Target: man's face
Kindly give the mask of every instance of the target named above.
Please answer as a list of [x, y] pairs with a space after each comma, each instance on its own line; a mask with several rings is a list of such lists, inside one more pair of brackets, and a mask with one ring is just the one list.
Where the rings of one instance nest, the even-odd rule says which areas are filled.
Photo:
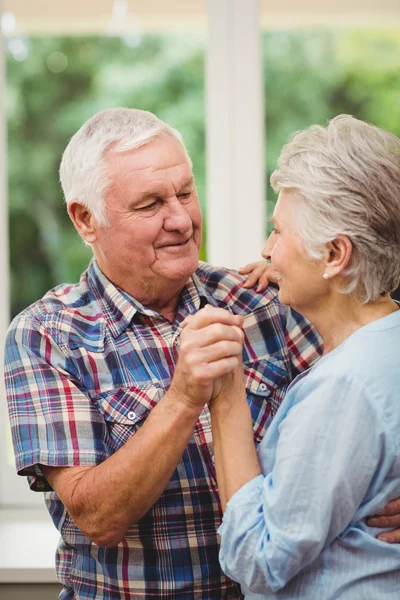
[[105, 158], [108, 174], [112, 183], [105, 200], [108, 225], [97, 228], [94, 249], [100, 267], [110, 280], [142, 301], [151, 300], [173, 283], [183, 286], [197, 267], [201, 238], [201, 211], [191, 168], [180, 144], [169, 135], [165, 134], [134, 150], [121, 153], [110, 151]]

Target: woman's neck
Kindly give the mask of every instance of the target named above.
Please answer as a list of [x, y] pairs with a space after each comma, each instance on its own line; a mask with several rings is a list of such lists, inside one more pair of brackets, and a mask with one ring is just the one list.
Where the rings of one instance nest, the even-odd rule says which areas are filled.
[[363, 304], [348, 295], [334, 293], [320, 308], [312, 311], [308, 314], [302, 313], [315, 325], [323, 339], [324, 349], [324, 354], [328, 353], [338, 346], [357, 330], [370, 323], [386, 316], [398, 310], [398, 305], [388, 296], [383, 297], [373, 302]]

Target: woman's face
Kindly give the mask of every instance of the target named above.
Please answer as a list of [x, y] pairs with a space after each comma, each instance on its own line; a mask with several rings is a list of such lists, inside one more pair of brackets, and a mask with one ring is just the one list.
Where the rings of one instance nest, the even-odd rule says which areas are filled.
[[326, 282], [322, 277], [325, 269], [325, 263], [323, 259], [317, 260], [309, 258], [304, 254], [300, 237], [296, 231], [296, 223], [294, 205], [296, 201], [296, 192], [281, 191], [271, 220], [275, 226], [266, 243], [262, 254], [264, 258], [270, 258], [273, 266], [279, 273], [279, 300], [283, 303], [306, 315], [312, 313], [317, 308], [321, 306], [321, 302], [327, 297], [328, 289]]

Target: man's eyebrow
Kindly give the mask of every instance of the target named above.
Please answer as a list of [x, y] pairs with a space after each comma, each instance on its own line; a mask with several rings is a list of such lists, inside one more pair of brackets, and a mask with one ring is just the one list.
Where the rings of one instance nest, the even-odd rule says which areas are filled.
[[147, 191], [144, 192], [140, 194], [140, 201], [141, 201], [157, 197], [162, 196], [164, 192], [165, 191], [160, 188], [154, 188], [154, 189]]
[[195, 178], [193, 174], [189, 179], [188, 179], [181, 185], [181, 189], [185, 189], [184, 188], [195, 183]]
[[[162, 197], [165, 191], [165, 188], [156, 188], [156, 187], [150, 190], [146, 191], [145, 191], [141, 194], [140, 195], [140, 201], [144, 201], [155, 197]], [[195, 179], [193, 175], [188, 179], [187, 180], [186, 179], [180, 187], [180, 190], [182, 190], [190, 185], [194, 185]]]

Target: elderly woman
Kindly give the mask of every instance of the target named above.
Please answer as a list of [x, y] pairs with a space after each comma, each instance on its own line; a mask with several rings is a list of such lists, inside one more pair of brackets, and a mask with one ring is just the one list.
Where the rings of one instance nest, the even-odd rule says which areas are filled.
[[313, 368], [299, 376], [290, 386], [287, 395], [256, 454], [253, 443], [250, 415], [244, 393], [241, 370], [225, 377], [211, 406], [214, 446], [219, 489], [225, 514], [220, 528], [221, 542], [220, 561], [225, 572], [241, 585], [247, 599], [271, 598], [316, 600], [378, 600], [400, 598], [400, 547], [377, 540], [376, 530], [365, 523], [368, 516], [377, 513], [386, 503], [400, 494], [400, 310], [388, 294], [398, 286], [400, 278], [400, 140], [392, 134], [348, 116], [338, 116], [325, 127], [313, 126], [295, 135], [284, 148], [270, 182], [280, 193], [272, 220], [275, 227], [262, 253], [279, 273], [279, 299], [304, 315], [319, 329], [324, 341], [325, 354]]

